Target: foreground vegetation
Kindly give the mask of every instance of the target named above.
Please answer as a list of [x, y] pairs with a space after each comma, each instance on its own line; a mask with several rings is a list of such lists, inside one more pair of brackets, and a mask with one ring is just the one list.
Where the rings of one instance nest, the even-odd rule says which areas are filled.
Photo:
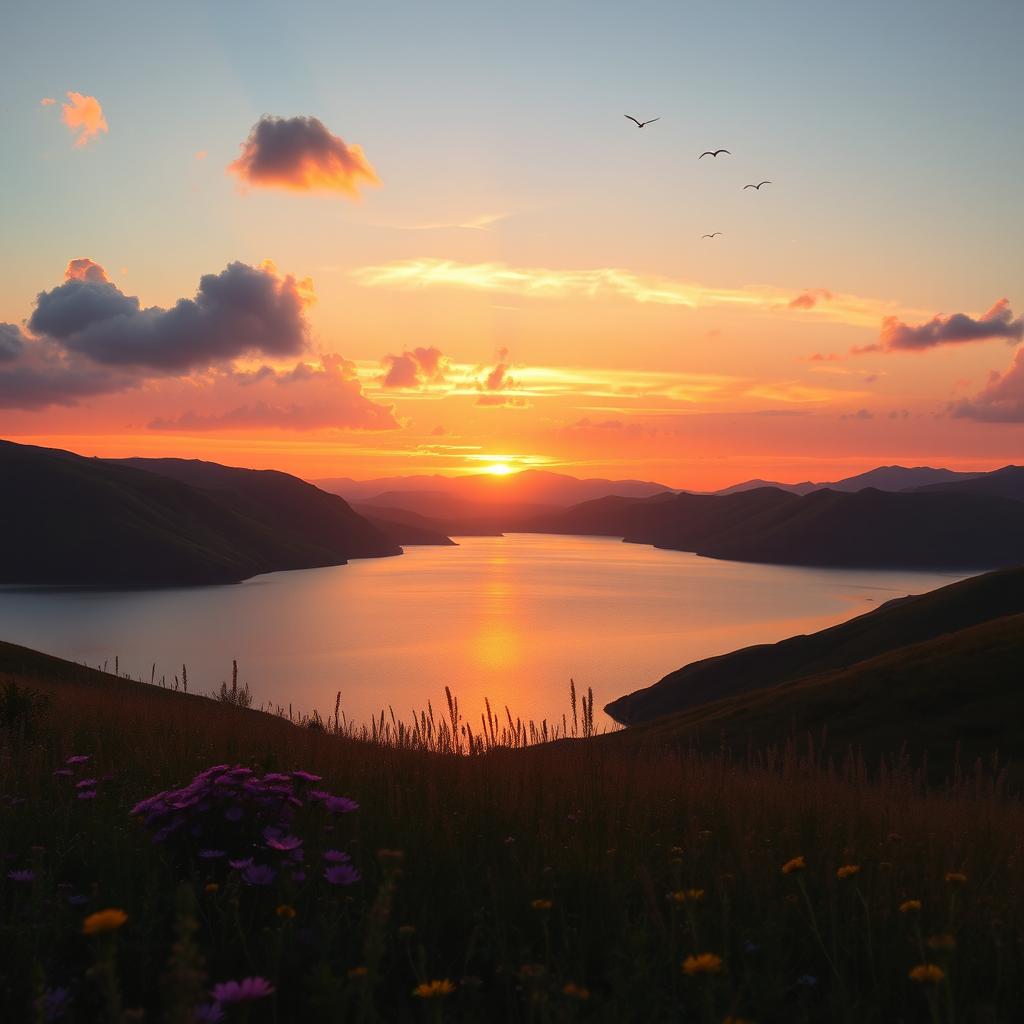
[[[1024, 813], [982, 767], [931, 789], [908, 763], [829, 763], [806, 742], [739, 758], [680, 745], [662, 731], [562, 741], [525, 749], [443, 754], [384, 730], [377, 743], [354, 738], [328, 716], [300, 726], [270, 714], [126, 680], [0, 646], [0, 834], [3, 968], [0, 1019], [16, 1021], [635, 1021], [1007, 1021], [1024, 1005], [1021, 863]], [[143, 801], [205, 773], [172, 834], [158, 834], [167, 821]], [[233, 782], [238, 798], [222, 798], [220, 778], [239, 765]]]

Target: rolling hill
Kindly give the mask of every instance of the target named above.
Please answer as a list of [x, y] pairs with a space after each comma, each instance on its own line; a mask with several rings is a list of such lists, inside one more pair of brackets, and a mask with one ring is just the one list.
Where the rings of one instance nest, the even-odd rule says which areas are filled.
[[813, 634], [793, 637], [774, 644], [757, 645], [693, 663], [673, 672], [651, 686], [617, 699], [606, 706], [605, 711], [622, 724], [634, 724], [730, 698], [829, 673], [842, 672], [879, 657], [897, 657], [904, 649], [1000, 620], [1024, 615], [1024, 568], [990, 573], [957, 582], [923, 595], [898, 599], [841, 624]]
[[934, 484], [916, 489], [921, 493], [952, 493], [1005, 498], [1018, 501], [1024, 501], [1024, 467], [1010, 465], [1002, 468], [967, 480]]
[[[181, 460], [157, 460], [164, 472], [78, 456], [69, 452], [21, 445], [0, 441], [0, 479], [6, 499], [0, 506], [0, 581], [8, 584], [155, 585], [235, 582], [259, 573], [340, 564], [351, 558], [398, 554], [402, 550], [339, 499], [285, 474], [235, 470], [207, 463], [175, 465]], [[203, 481], [199, 485], [174, 476]]]

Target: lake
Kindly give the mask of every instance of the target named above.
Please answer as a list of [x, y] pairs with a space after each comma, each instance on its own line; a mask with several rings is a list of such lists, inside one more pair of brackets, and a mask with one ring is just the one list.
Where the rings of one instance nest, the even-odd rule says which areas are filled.
[[389, 705], [405, 720], [429, 701], [444, 707], [444, 685], [450, 685], [472, 723], [485, 699], [526, 719], [559, 718], [567, 708], [570, 677], [583, 692], [593, 687], [596, 708], [695, 659], [822, 628], [867, 611], [892, 598], [928, 591], [962, 577], [934, 572], [812, 569], [725, 562], [603, 538], [539, 535], [460, 538], [458, 547], [411, 547], [400, 557], [354, 561], [339, 567], [267, 574], [238, 585], [150, 590], [53, 589], [0, 587], [0, 638], [94, 666], [105, 664], [148, 680], [153, 666], [170, 681], [187, 665], [190, 692], [208, 693], [230, 678], [232, 658], [238, 660], [240, 681], [248, 682], [258, 702], [332, 713], [337, 690], [348, 718], [363, 721]]

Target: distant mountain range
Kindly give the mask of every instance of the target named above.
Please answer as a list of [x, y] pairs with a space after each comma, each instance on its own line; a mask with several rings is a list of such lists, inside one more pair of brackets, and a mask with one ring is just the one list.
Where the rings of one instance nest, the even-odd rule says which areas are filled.
[[877, 768], [877, 758], [900, 751], [917, 764], [926, 755], [929, 776], [940, 781], [949, 777], [955, 762], [969, 775], [977, 757], [985, 757], [988, 769], [996, 752], [1011, 785], [1024, 782], [1024, 734], [1019, 727], [1022, 690], [1019, 667], [1024, 659], [1024, 568], [983, 575], [919, 596], [900, 599], [840, 625], [813, 634], [744, 649], [688, 665], [647, 688], [614, 701], [604, 710], [633, 728], [607, 737], [608, 742], [668, 743], [744, 754], [794, 744], [798, 750], [845, 759], [853, 749], [867, 758], [867, 769]]
[[0, 504], [0, 582], [30, 584], [150, 585], [235, 582], [263, 572], [340, 564], [351, 558], [388, 556], [402, 553], [398, 544], [355, 512], [343, 500], [284, 473], [235, 469], [207, 463], [171, 459], [108, 461], [80, 457], [69, 452], [4, 442], [0, 442], [0, 480], [4, 497]]
[[713, 493], [724, 495], [765, 487], [772, 487], [800, 495], [807, 494], [817, 490], [829, 489], [844, 492], [854, 492], [867, 488], [873, 488], [885, 491], [903, 491], [931, 485], [944, 485], [972, 479], [985, 474], [961, 472], [927, 467], [904, 467], [895, 465], [878, 467], [872, 470], [836, 481], [820, 483], [808, 482], [789, 484], [758, 479], [750, 480], [719, 490]]

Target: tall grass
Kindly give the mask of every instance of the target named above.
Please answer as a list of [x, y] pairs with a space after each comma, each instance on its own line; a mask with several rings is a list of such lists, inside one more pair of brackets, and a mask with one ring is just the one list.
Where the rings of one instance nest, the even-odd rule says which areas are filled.
[[[923, 771], [898, 757], [876, 766], [854, 756], [834, 764], [809, 742], [737, 755], [638, 739], [629, 731], [593, 737], [591, 697], [547, 730], [486, 711], [472, 731], [449, 692], [444, 715], [429, 709], [404, 725], [390, 715], [356, 728], [341, 715], [286, 718], [84, 671], [74, 679], [8, 679], [47, 698], [0, 730], [0, 831], [3, 980], [0, 1020], [43, 1020], [40, 1000], [67, 989], [70, 1021], [190, 1021], [215, 983], [259, 974], [276, 989], [271, 996], [223, 1009], [227, 1021], [762, 1021], [1011, 1021], [1024, 1003], [1021, 875], [1024, 814], [997, 774], [980, 767], [930, 787]], [[352, 856], [363, 881], [340, 891], [327, 886], [312, 865], [304, 882], [255, 887], [201, 857], [171, 857], [128, 813], [134, 802], [216, 763], [242, 763], [265, 773], [304, 768], [361, 804], [329, 838]], [[88, 754], [97, 797], [79, 801], [67, 778], [53, 775], [73, 754]], [[107, 907], [125, 911], [124, 927], [98, 937], [80, 933], [85, 914]], [[5, 877], [21, 869], [35, 872], [31, 882]], [[560, 742], [523, 745], [558, 734]], [[782, 872], [797, 857], [804, 867]]]

